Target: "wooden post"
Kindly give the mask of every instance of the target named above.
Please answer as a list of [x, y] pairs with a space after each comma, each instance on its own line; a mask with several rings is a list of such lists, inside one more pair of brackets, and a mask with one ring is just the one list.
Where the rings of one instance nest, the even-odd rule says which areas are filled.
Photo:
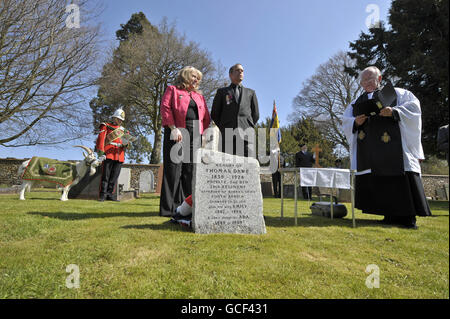
[[356, 227], [354, 210], [355, 202], [355, 170], [351, 170], [351, 178], [351, 202], [352, 216], [352, 220], [353, 228], [355, 228]]
[[156, 193], [160, 194], [161, 192], [163, 176], [163, 164], [160, 164], [160, 167], [158, 168], [157, 185], [156, 189]]
[[322, 150], [317, 143], [312, 150], [313, 152], [314, 150], [315, 156], [315, 166], [316, 168], [320, 168], [321, 166], [319, 164], [319, 152], [323, 151]]
[[284, 191], [283, 187], [284, 179], [284, 171], [282, 171], [281, 174], [281, 180], [280, 178], [281, 185], [280, 189], [281, 193], [281, 218], [283, 218], [283, 200], [284, 196], [283, 191]]
[[297, 184], [298, 186], [297, 178], [298, 172], [295, 172], [294, 183], [294, 201], [295, 205], [294, 209], [295, 219], [295, 226], [297, 226]]

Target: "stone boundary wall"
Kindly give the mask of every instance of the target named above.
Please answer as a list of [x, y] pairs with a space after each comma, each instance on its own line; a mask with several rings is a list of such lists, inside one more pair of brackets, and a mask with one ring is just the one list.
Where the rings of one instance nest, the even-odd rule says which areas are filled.
[[[0, 184], [6, 185], [8, 187], [20, 184], [17, 174], [18, 169], [22, 162], [29, 158], [22, 159], [10, 158], [0, 158]], [[139, 188], [139, 176], [142, 171], [150, 170], [154, 172], [155, 184], [158, 182], [158, 175], [160, 164], [136, 164], [124, 163], [122, 167], [131, 169], [131, 181], [130, 186], [133, 188]], [[423, 185], [424, 183], [425, 192], [427, 197], [435, 197], [436, 193], [436, 189], [440, 189], [445, 185], [449, 184], [449, 175], [422, 175]], [[285, 173], [284, 182], [285, 185], [294, 184], [293, 173]], [[272, 182], [272, 176], [269, 174], [261, 174], [261, 182]]]
[[20, 166], [24, 161], [29, 159], [30, 158], [21, 159], [9, 158], [5, 158], [7, 159], [0, 158], [0, 184], [5, 184], [8, 186], [19, 185], [20, 183], [17, 173]]

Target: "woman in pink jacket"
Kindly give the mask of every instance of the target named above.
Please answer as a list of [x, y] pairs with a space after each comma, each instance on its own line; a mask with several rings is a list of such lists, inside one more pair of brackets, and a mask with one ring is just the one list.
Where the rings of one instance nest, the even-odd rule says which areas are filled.
[[[202, 72], [191, 66], [187, 66], [180, 71], [174, 85], [168, 86], [162, 99], [160, 109], [164, 130], [163, 153], [163, 181], [161, 190], [160, 205], [160, 215], [169, 217], [175, 214], [176, 208], [181, 205], [186, 197], [192, 194], [193, 166], [193, 154], [196, 149], [201, 146], [201, 134], [209, 127], [210, 121], [210, 115], [204, 97], [198, 90], [199, 85], [202, 78]], [[184, 154], [181, 152], [185, 150]]]

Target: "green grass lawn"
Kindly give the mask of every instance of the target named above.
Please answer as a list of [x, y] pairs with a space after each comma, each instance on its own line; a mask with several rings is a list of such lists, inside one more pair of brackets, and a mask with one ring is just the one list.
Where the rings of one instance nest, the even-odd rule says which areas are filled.
[[[280, 199], [264, 198], [264, 213], [266, 217], [267, 235], [244, 235], [222, 234], [202, 235], [191, 232], [170, 223], [168, 218], [158, 216], [160, 198], [151, 194], [129, 202], [101, 202], [81, 200], [59, 201], [59, 192], [27, 192], [27, 201], [18, 201], [18, 195], [0, 195], [0, 298], [290, 298], [449, 298], [449, 202], [430, 202], [434, 217], [418, 217], [418, 231], [377, 224], [381, 216], [365, 215], [356, 210], [357, 228], [352, 228], [350, 209], [346, 219], [330, 220], [309, 214], [308, 202], [300, 200], [298, 226], [294, 226], [294, 200], [285, 200], [284, 218], [280, 220]], [[80, 288], [66, 288], [66, 266], [76, 264], [80, 271]], [[369, 289], [366, 285], [366, 267], [371, 264], [379, 266], [380, 288]]]

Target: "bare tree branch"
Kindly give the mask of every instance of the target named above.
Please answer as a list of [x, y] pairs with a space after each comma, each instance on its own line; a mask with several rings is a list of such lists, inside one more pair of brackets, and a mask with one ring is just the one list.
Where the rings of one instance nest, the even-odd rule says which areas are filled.
[[348, 152], [349, 148], [346, 138], [341, 130], [341, 121], [340, 119], [349, 103], [360, 95], [361, 90], [356, 79], [344, 72], [344, 67], [354, 65], [354, 62], [343, 52], [339, 52], [317, 68], [316, 73], [303, 84], [299, 94], [294, 98], [293, 105], [294, 110], [291, 116], [292, 122], [295, 122], [302, 118], [313, 118], [316, 124], [332, 143], [343, 146]]
[[[94, 85], [96, 78], [92, 71], [98, 57], [98, 28], [89, 24], [89, 16], [85, 15], [87, 11], [87, 0], [77, 2], [85, 24], [77, 28], [69, 28], [66, 24], [66, 6], [69, 1], [53, 0], [24, 0], [20, 1], [2, 0], [0, 4], [0, 129], [3, 133], [0, 137], [0, 146], [10, 147], [41, 144], [56, 144], [71, 139], [77, 139], [87, 134], [89, 128], [79, 121], [78, 115], [84, 101], [80, 97], [85, 89]], [[75, 124], [80, 126], [76, 131], [72, 129]], [[55, 123], [61, 127], [55, 131]], [[68, 138], [67, 132], [74, 134]]]

